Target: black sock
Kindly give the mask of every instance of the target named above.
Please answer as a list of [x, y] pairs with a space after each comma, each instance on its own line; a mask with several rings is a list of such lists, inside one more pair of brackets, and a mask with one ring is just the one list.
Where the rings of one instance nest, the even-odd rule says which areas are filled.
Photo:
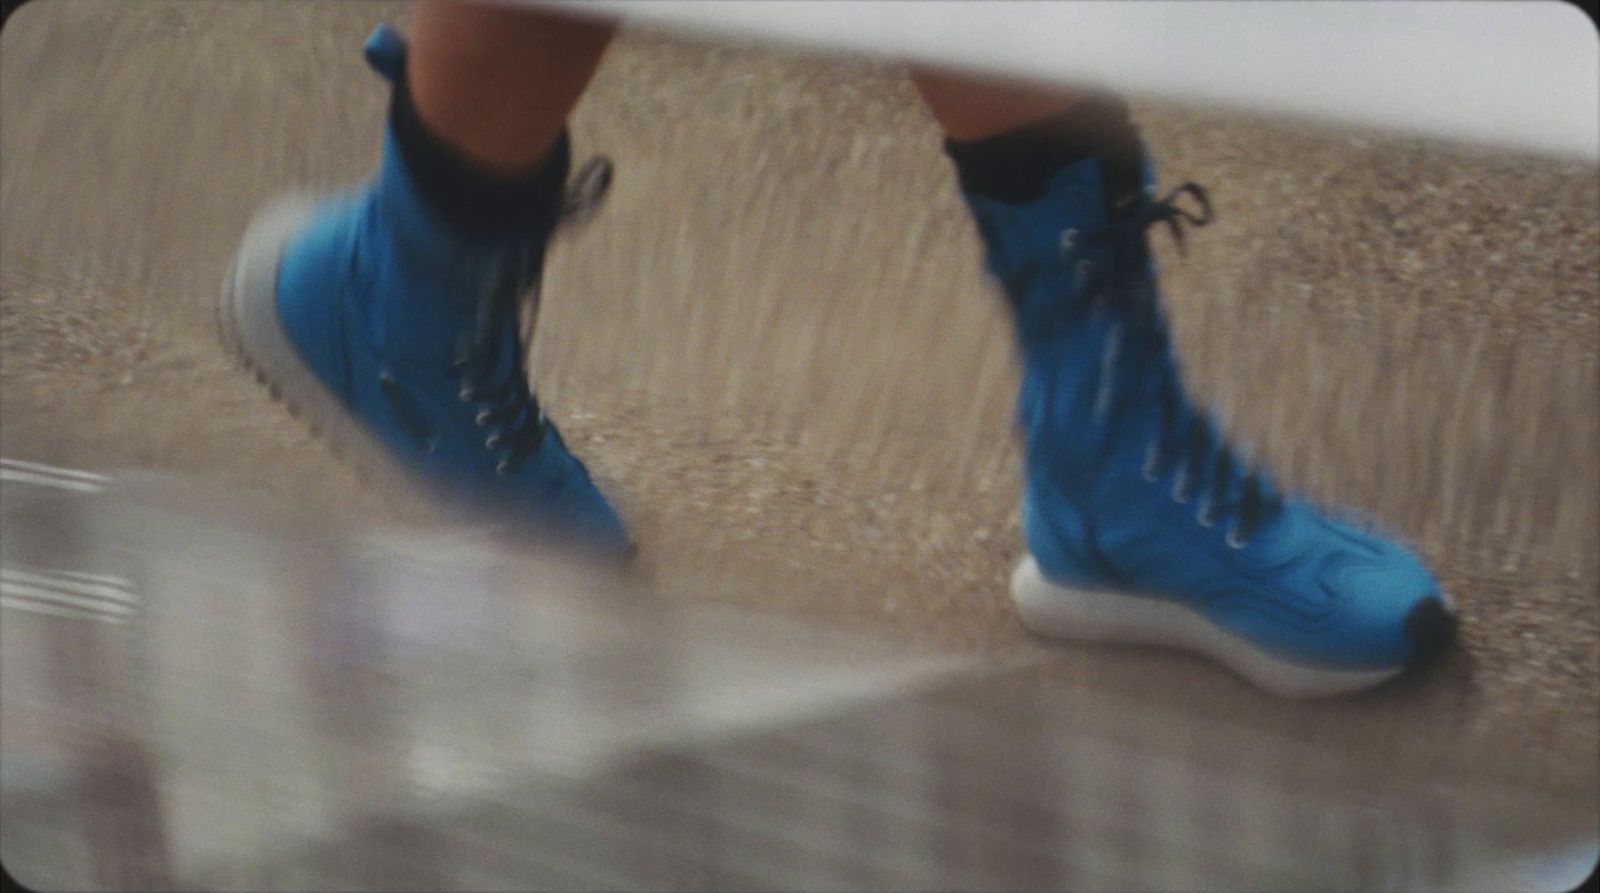
[[412, 177], [427, 203], [453, 228], [471, 238], [496, 239], [526, 234], [540, 234], [552, 229], [559, 212], [570, 165], [570, 141], [566, 130], [531, 172], [509, 179], [488, 173], [435, 135], [422, 121], [410, 98], [403, 71], [394, 88], [390, 108], [390, 119], [398, 147]]
[[1114, 98], [1093, 97], [1080, 102], [1064, 112], [990, 138], [973, 141], [945, 140], [945, 150], [954, 162], [963, 190], [1010, 204], [1029, 203], [1042, 195], [1051, 177], [1066, 166], [1089, 157], [1100, 156], [1106, 164], [1107, 203], [1115, 208], [1139, 193], [1141, 148], [1138, 133], [1130, 120], [1126, 104]]

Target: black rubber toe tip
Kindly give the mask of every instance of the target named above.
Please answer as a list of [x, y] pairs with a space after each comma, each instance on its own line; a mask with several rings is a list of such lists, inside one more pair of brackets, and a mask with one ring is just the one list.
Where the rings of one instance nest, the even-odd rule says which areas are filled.
[[1430, 664], [1450, 648], [1455, 639], [1458, 623], [1457, 615], [1447, 607], [1441, 598], [1434, 596], [1419, 602], [1407, 615], [1404, 625], [1405, 634], [1412, 646], [1408, 667], [1417, 668]]

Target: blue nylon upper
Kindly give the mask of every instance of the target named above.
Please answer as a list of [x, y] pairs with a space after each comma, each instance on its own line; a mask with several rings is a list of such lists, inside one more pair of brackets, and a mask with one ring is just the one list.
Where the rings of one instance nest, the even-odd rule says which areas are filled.
[[[467, 239], [447, 227], [419, 194], [391, 132], [387, 134], [377, 178], [359, 191], [325, 201], [286, 247], [278, 269], [277, 302], [281, 325], [306, 364], [398, 459], [467, 501], [574, 536], [599, 549], [621, 551], [628, 540], [619, 518], [527, 393], [517, 313], [519, 295], [541, 261], [548, 230], [492, 242]], [[367, 57], [373, 67], [392, 81], [401, 75], [405, 47], [393, 31], [382, 25], [367, 42]]]
[[[1324, 513], [1301, 499], [1281, 495], [1258, 474], [1247, 474], [1214, 423], [1187, 399], [1156, 298], [1154, 265], [1144, 233], [1136, 227], [1108, 227], [1099, 159], [1088, 158], [1057, 172], [1040, 198], [1021, 206], [965, 195], [985, 240], [988, 264], [1012, 301], [1024, 367], [1019, 407], [1026, 457], [1022, 518], [1025, 543], [1048, 578], [1067, 585], [1115, 589], [1180, 600], [1263, 650], [1297, 662], [1338, 669], [1379, 669], [1403, 666], [1411, 655], [1404, 622], [1420, 600], [1437, 597], [1438, 586], [1419, 560], [1397, 544]], [[1148, 164], [1140, 210], [1156, 210]]]

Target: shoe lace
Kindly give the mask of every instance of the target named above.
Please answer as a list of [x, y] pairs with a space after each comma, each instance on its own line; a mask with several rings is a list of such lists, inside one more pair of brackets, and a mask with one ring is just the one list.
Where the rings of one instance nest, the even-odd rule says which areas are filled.
[[[449, 373], [461, 379], [460, 400], [476, 405], [475, 424], [489, 430], [483, 446], [499, 455], [495, 473], [504, 476], [517, 468], [540, 448], [549, 425], [530, 384], [528, 363], [537, 323], [546, 239], [540, 237], [504, 253], [497, 261], [508, 266], [503, 275], [487, 276], [486, 286], [476, 302], [474, 326], [464, 329], [455, 346]], [[586, 161], [565, 192], [554, 230], [564, 229], [586, 220], [605, 195], [611, 183], [613, 168], [609, 159], [599, 155]], [[518, 332], [515, 338], [506, 337], [508, 330]]]
[[[1152, 226], [1165, 223], [1181, 253], [1185, 252], [1184, 226], [1205, 226], [1214, 218], [1205, 189], [1187, 181], [1159, 199], [1146, 201], [1120, 218], [1084, 233], [1084, 239], [1105, 241], [1111, 248], [1110, 279], [1098, 278], [1090, 267], [1083, 287], [1144, 335], [1144, 346], [1156, 364], [1160, 411], [1157, 435], [1148, 443], [1141, 472], [1146, 481], [1154, 483], [1170, 470], [1174, 475], [1171, 496], [1175, 502], [1186, 503], [1197, 493], [1203, 499], [1195, 520], [1207, 528], [1230, 516], [1235, 521], [1225, 537], [1229, 545], [1240, 549], [1257, 529], [1280, 511], [1284, 500], [1263, 469], [1231, 446], [1210, 413], [1193, 405], [1183, 389], [1180, 371], [1170, 348], [1171, 340], [1159, 306], [1146, 232]], [[1176, 204], [1185, 194], [1199, 204], [1198, 214]], [[1116, 343], [1108, 346], [1108, 356], [1120, 347], [1121, 325], [1112, 331]]]

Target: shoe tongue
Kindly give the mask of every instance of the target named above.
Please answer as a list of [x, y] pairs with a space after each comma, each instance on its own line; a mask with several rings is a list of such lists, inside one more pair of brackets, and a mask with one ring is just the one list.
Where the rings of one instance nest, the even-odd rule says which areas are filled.
[[[478, 367], [475, 371], [480, 377], [478, 384], [480, 388], [498, 389], [511, 382], [519, 375], [526, 375], [526, 370], [521, 366], [524, 356], [515, 319], [499, 321], [493, 335], [492, 364]], [[486, 345], [485, 350], [492, 349]]]
[[[500, 357], [518, 353], [519, 326], [515, 274], [504, 268], [505, 261], [463, 256], [447, 266], [431, 261], [420, 265], [400, 248], [395, 263], [387, 264], [372, 292], [387, 299], [375, 301], [372, 310], [382, 353], [396, 361], [446, 368], [483, 336], [494, 342], [495, 352]], [[488, 301], [494, 314], [480, 333], [480, 305]]]
[[1062, 228], [1094, 229], [1103, 225], [1123, 222], [1139, 211], [1148, 199], [1153, 173], [1140, 145], [1136, 142], [1109, 148], [1104, 152], [1063, 168], [1053, 177], [1045, 197], [1017, 211], [1036, 217], [1031, 224], [1048, 232], [1057, 232]]
[[1103, 154], [1100, 158], [1101, 184], [1105, 215], [1108, 222], [1115, 224], [1125, 220], [1138, 210], [1145, 200], [1147, 179], [1147, 164], [1140, 147], [1136, 143], [1117, 147]]

